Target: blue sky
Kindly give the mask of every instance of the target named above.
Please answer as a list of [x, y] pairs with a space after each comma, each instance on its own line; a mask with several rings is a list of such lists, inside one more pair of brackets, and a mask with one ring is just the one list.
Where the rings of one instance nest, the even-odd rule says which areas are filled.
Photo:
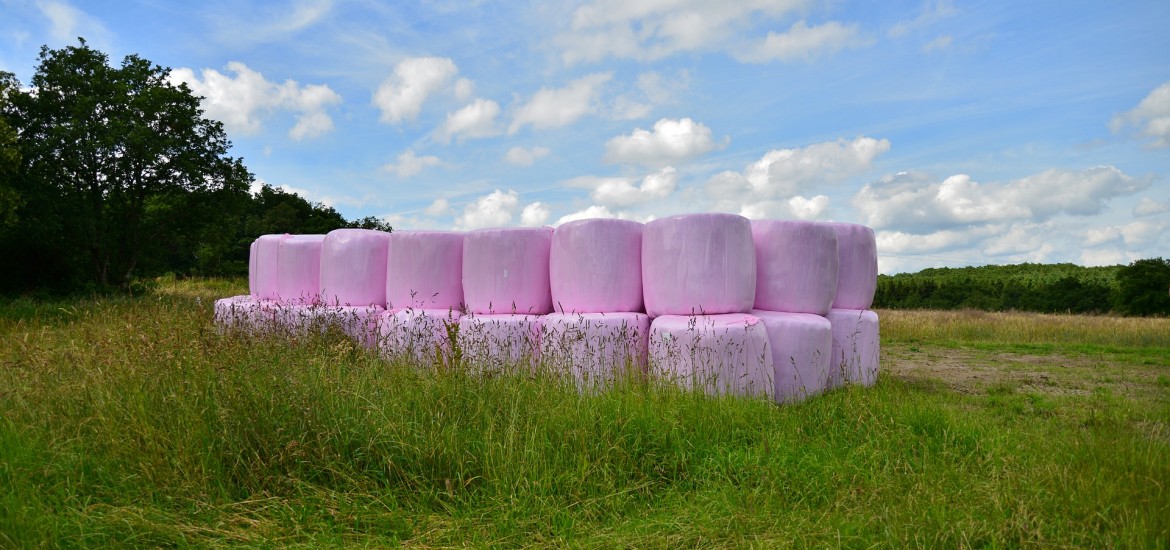
[[40, 46], [64, 47], [82, 36], [117, 62], [133, 52], [166, 67], [203, 97], [207, 115], [224, 122], [234, 149], [259, 180], [333, 206], [347, 217], [380, 216], [402, 229], [554, 224], [579, 217], [620, 217], [639, 220], [686, 212], [726, 211], [751, 217], [851, 221], [876, 229], [882, 272], [914, 271], [925, 267], [1040, 262], [1106, 265], [1170, 253], [1170, 2], [765, 1], [403, 2], [304, 0], [279, 4], [244, 0], [195, 2], [133, 1], [0, 0], [0, 67], [29, 82]]

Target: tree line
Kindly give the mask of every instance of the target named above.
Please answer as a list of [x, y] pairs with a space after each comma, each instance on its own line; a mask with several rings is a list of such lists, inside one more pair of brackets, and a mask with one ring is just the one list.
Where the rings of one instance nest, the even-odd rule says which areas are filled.
[[128, 287], [134, 279], [168, 273], [199, 275], [239, 275], [246, 272], [249, 244], [259, 235], [270, 233], [324, 233], [344, 226], [391, 231], [390, 227], [374, 217], [348, 221], [334, 209], [266, 185], [252, 194], [254, 178], [240, 159], [229, 155], [231, 145], [221, 123], [205, 117], [198, 98], [187, 85], [168, 81], [169, 70], [136, 55], [126, 56], [118, 66], [111, 66], [107, 55], [80, 42], [61, 49], [41, 48], [37, 70], [26, 88], [10, 73], [0, 72], [0, 257], [6, 267], [0, 270], [0, 293], [57, 292]]
[[879, 275], [874, 307], [894, 309], [960, 309], [967, 308], [991, 311], [1015, 310], [1048, 313], [1115, 313], [1125, 315], [1170, 315], [1170, 259], [1141, 259], [1126, 266], [1084, 267], [1071, 264], [1029, 264], [952, 268], [930, 268], [918, 272], [893, 275]]

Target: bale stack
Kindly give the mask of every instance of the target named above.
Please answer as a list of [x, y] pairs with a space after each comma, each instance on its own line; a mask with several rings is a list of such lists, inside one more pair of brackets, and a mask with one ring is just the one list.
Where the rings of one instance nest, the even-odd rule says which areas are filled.
[[319, 305], [321, 254], [325, 235], [292, 235], [280, 241], [277, 262], [277, 295], [276, 325], [292, 334], [302, 336], [308, 334], [315, 320], [314, 310]]
[[324, 327], [335, 326], [367, 347], [374, 347], [376, 340], [376, 322], [386, 305], [386, 279], [387, 259], [390, 233], [360, 229], [337, 229], [327, 234], [322, 243], [320, 274], [320, 305], [312, 309], [315, 322]]
[[838, 235], [840, 272], [832, 308], [826, 315], [832, 325], [833, 340], [829, 376], [829, 388], [837, 387], [845, 383], [856, 383], [869, 386], [876, 382], [880, 364], [878, 315], [869, 309], [872, 305], [876, 289], [877, 269], [876, 239], [872, 229], [862, 225], [843, 223], [827, 223]]
[[457, 325], [462, 312], [464, 299], [462, 273], [464, 234], [460, 232], [434, 231], [406, 231], [392, 233], [390, 237], [386, 271], [386, 289], [387, 309], [381, 316], [379, 324], [379, 351], [387, 359], [408, 358], [425, 363], [449, 357], [451, 349], [448, 328], [453, 324]]

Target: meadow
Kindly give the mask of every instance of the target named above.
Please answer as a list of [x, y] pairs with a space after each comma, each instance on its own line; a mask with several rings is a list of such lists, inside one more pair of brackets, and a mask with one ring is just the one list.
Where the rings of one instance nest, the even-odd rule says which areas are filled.
[[1170, 319], [976, 312], [881, 311], [883, 372], [876, 387], [838, 390], [798, 405], [777, 406], [761, 400], [703, 395], [630, 380], [605, 393], [583, 393], [556, 379], [535, 375], [471, 376], [457, 368], [386, 362], [335, 332], [287, 341], [218, 331], [211, 325], [213, 299], [245, 292], [239, 280], [162, 280], [139, 295], [56, 302], [15, 299], [0, 303], [0, 546], [373, 546], [540, 545], [600, 547], [757, 546], [876, 547], [1169, 547], [1170, 535]]

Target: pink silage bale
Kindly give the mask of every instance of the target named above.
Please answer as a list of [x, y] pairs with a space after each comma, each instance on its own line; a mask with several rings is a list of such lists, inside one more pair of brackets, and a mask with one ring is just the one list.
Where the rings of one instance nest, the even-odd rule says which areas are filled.
[[384, 306], [386, 302], [386, 275], [388, 248], [390, 233], [361, 229], [339, 229], [329, 232], [323, 241], [321, 253], [320, 298], [322, 303], [332, 306]]
[[429, 366], [437, 360], [449, 364], [452, 348], [450, 338], [452, 325], [457, 327], [461, 316], [460, 311], [453, 309], [427, 309], [407, 308], [387, 311], [381, 315], [378, 328], [379, 334], [378, 349], [383, 358], [390, 360], [404, 359], [414, 361], [421, 366]]
[[665, 315], [655, 318], [651, 325], [648, 347], [650, 375], [685, 387], [715, 394], [759, 395], [772, 397], [775, 392], [773, 359], [768, 347], [768, 333], [765, 325], [758, 317], [748, 314], [691, 315]]
[[828, 385], [830, 389], [851, 383], [869, 386], [876, 382], [880, 366], [879, 320], [877, 314], [870, 310], [854, 310], [833, 308], [826, 317], [832, 325], [832, 353], [830, 360]]
[[258, 251], [257, 253], [258, 240], [254, 240], [250, 245], [249, 256], [248, 277], [249, 291], [249, 295], [253, 297], [258, 296], [258, 290], [256, 282], [256, 270]]
[[254, 297], [259, 300], [279, 300], [279, 251], [281, 242], [289, 238], [288, 234], [272, 234], [259, 237], [256, 242], [255, 267], [255, 288]]
[[736, 313], [746, 313], [754, 307], [756, 282], [756, 258], [749, 219], [731, 214], [688, 214], [654, 220], [645, 224], [642, 247], [642, 272], [645, 307], [649, 316]]
[[552, 309], [549, 274], [550, 249], [553, 228], [506, 228], [482, 229], [469, 232], [465, 235], [463, 250], [462, 277], [464, 301], [471, 312], [478, 314], [504, 314], [537, 315], [549, 313]]
[[366, 306], [340, 306], [319, 304], [302, 310], [310, 316], [309, 322], [312, 326], [322, 330], [326, 330], [331, 327], [336, 327], [347, 336], [363, 346], [372, 349], [376, 346], [379, 334], [378, 323], [385, 309], [378, 305]]
[[541, 318], [540, 355], [542, 365], [554, 372], [572, 377], [580, 388], [597, 388], [611, 385], [621, 377], [644, 374], [647, 362], [647, 348], [650, 320], [646, 314], [631, 312], [609, 313], [552, 313]]
[[755, 306], [759, 310], [826, 315], [836, 296], [839, 267], [838, 238], [835, 229], [823, 223], [793, 220], [752, 220], [751, 225], [756, 255], [757, 271]]
[[293, 235], [279, 243], [278, 293], [282, 302], [290, 304], [317, 304], [320, 287], [321, 255], [322, 246], [325, 235]]
[[253, 301], [251, 294], [224, 298], [216, 300], [213, 306], [213, 319], [215, 324], [222, 329], [231, 328], [241, 324], [246, 320], [247, 314], [245, 310]]
[[460, 232], [436, 231], [405, 231], [391, 233], [387, 264], [386, 297], [388, 308], [418, 308], [440, 310], [460, 310], [463, 303], [462, 267], [464, 234]]
[[875, 235], [872, 229], [863, 225], [843, 223], [826, 223], [838, 233], [839, 273], [833, 308], [863, 310], [872, 306], [877, 284], [877, 256]]
[[495, 315], [464, 315], [459, 318], [458, 341], [464, 363], [469, 371], [480, 374], [514, 371], [518, 368], [524, 370], [530, 370], [539, 362], [540, 340], [540, 317], [536, 315], [514, 314], [499, 314]]
[[613, 219], [586, 219], [566, 223], [557, 227], [553, 235], [550, 256], [550, 282], [554, 311], [563, 313], [616, 312], [638, 312], [643, 310], [641, 255], [643, 225], [637, 222]]
[[822, 316], [804, 313], [794, 313], [753, 310], [752, 314], [761, 319], [767, 330], [774, 369], [775, 400], [782, 403], [797, 402], [824, 392], [827, 388], [830, 360], [833, 350], [832, 326], [829, 320]]

